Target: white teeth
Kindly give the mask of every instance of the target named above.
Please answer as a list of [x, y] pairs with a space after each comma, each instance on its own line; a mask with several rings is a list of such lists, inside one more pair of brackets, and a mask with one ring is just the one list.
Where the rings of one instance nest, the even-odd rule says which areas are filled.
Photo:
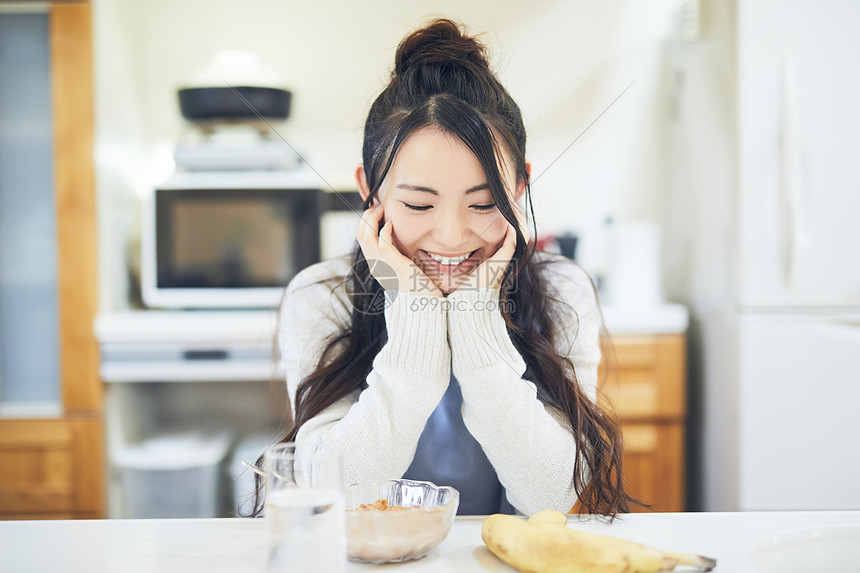
[[457, 257], [447, 257], [428, 252], [427, 254], [434, 260], [444, 265], [457, 265], [469, 258], [472, 254], [470, 253]]

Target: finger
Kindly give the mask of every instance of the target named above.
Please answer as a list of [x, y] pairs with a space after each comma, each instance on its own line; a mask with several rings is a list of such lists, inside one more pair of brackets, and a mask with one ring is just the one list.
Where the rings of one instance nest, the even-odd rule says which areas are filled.
[[378, 234], [379, 224], [382, 214], [381, 209], [377, 206], [373, 206], [363, 212], [362, 217], [356, 232], [356, 237], [360, 242], [371, 239], [375, 240]]
[[381, 230], [378, 241], [378, 248], [386, 260], [400, 270], [405, 271], [411, 267], [413, 262], [404, 254], [400, 250], [394, 243], [393, 221], [387, 221]]
[[379, 233], [378, 242], [380, 249], [384, 249], [384, 248], [389, 246], [393, 246], [393, 224], [391, 220], [388, 220], [383, 226]]
[[360, 223], [356, 233], [356, 238], [363, 253], [366, 258], [379, 258], [378, 235], [379, 222], [382, 216], [382, 210], [377, 206], [373, 206], [364, 212]]
[[411, 262], [400, 250], [394, 243], [393, 236], [393, 222], [389, 220], [385, 223], [380, 231], [377, 244], [379, 250], [387, 262], [393, 265], [398, 269], [405, 270], [409, 267]]
[[495, 261], [509, 261], [514, 255], [516, 247], [516, 230], [513, 225], [508, 224], [502, 245], [499, 250], [489, 259]]
[[373, 236], [377, 235], [379, 231], [379, 224], [385, 214], [381, 204], [375, 204], [366, 210], [363, 217], [368, 224], [364, 227], [366, 231]]

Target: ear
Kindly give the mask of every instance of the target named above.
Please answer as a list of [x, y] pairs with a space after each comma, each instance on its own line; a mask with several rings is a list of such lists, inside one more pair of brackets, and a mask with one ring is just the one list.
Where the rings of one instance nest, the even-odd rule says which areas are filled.
[[[519, 201], [522, 197], [525, 191], [525, 181], [521, 179], [518, 180], [515, 194], [515, 201]], [[526, 161], [526, 170], [528, 174], [530, 180], [531, 178], [532, 164], [528, 161]]]
[[358, 188], [358, 191], [363, 200], [366, 201], [370, 193], [370, 190], [367, 181], [365, 170], [363, 164], [359, 164], [356, 169], [355, 174], [356, 183]]

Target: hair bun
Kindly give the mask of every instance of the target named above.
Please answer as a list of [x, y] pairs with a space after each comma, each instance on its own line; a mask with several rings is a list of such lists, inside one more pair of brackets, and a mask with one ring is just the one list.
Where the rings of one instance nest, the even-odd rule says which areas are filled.
[[446, 65], [459, 64], [467, 68], [488, 70], [489, 66], [485, 46], [472, 37], [464, 34], [458, 24], [449, 19], [436, 19], [423, 28], [415, 31], [401, 41], [396, 52], [394, 75], [403, 76], [408, 70], [429, 65], [440, 64]]

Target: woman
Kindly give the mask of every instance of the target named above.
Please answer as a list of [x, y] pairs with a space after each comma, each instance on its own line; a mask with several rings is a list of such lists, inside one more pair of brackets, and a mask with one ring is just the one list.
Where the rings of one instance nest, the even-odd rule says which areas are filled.
[[536, 252], [528, 240], [519, 201], [528, 199], [530, 166], [525, 159], [526, 135], [518, 106], [490, 70], [484, 46], [449, 20], [439, 19], [407, 36], [398, 47], [391, 81], [373, 103], [364, 126], [363, 163], [355, 173], [365, 208], [353, 256], [320, 263], [302, 271], [288, 286], [281, 309], [279, 341], [295, 421], [284, 439], [309, 444], [330, 443], [341, 452], [345, 485], [363, 480], [407, 477], [453, 486], [461, 491], [460, 514], [533, 513], [543, 509], [569, 510], [578, 500], [585, 511], [610, 515], [627, 510], [628, 500], [620, 479], [621, 452], [619, 428], [595, 404], [601, 318], [590, 278], [571, 260]]

